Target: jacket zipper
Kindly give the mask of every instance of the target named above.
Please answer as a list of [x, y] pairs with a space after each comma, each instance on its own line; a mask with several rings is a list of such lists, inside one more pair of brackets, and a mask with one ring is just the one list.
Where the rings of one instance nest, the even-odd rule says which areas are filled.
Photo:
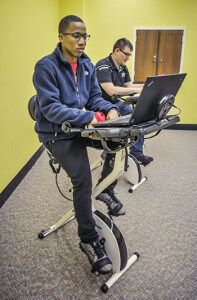
[[54, 136], [56, 137], [58, 133], [55, 131], [55, 124], [53, 123]]
[[[80, 103], [80, 98], [78, 84], [78, 74], [76, 71], [76, 79], [73, 71], [73, 69], [72, 71], [74, 76], [76, 87], [77, 96]], [[58, 134], [55, 130], [55, 124], [53, 124], [54, 134], [55, 138]], [[72, 67], [70, 68], [72, 69]]]
[[77, 70], [76, 71], [76, 81], [75, 79], [76, 85], [77, 96], [79, 100], [80, 103], [79, 87], [78, 86], [78, 78], [79, 78]]

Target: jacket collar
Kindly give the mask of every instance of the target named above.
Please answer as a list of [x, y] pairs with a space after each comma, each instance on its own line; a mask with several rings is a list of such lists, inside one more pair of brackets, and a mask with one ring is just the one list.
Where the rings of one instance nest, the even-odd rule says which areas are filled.
[[[69, 63], [67, 59], [62, 55], [61, 48], [61, 44], [60, 41], [57, 45], [57, 46], [54, 51], [55, 53], [62, 62], [63, 64], [67, 64]], [[83, 52], [81, 56], [77, 58], [77, 62], [78, 64], [82, 64], [85, 63], [90, 62], [90, 58], [84, 53]]]

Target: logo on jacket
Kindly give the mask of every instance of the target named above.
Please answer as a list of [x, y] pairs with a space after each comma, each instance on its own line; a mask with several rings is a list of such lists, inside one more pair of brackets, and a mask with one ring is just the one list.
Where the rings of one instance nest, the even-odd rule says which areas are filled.
[[101, 71], [104, 69], [109, 69], [109, 66], [103, 66], [98, 68], [100, 72]]
[[126, 74], [126, 73], [123, 72], [121, 75], [122, 78], [124, 78]]
[[84, 71], [84, 73], [86, 76], [90, 74], [89, 73], [88, 71]]

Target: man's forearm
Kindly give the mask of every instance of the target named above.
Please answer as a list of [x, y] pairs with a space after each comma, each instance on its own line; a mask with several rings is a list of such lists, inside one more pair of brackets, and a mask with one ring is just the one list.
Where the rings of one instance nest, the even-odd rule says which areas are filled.
[[111, 96], [114, 95], [126, 96], [132, 94], [137, 93], [137, 94], [141, 92], [141, 87], [119, 87], [115, 86], [109, 90], [105, 90], [107, 94]]
[[143, 83], [139, 84], [134, 84], [134, 83], [130, 81], [130, 82], [125, 83], [124, 86], [125, 87], [130, 87], [137, 88], [141, 88], [145, 85]]

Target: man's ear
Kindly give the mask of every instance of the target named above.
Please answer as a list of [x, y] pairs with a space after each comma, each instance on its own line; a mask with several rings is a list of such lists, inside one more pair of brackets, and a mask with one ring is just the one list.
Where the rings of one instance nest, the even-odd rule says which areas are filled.
[[117, 47], [114, 52], [116, 54], [120, 51], [119, 47], [118, 49]]
[[60, 42], [63, 42], [63, 36], [64, 35], [60, 34], [58, 36]]

